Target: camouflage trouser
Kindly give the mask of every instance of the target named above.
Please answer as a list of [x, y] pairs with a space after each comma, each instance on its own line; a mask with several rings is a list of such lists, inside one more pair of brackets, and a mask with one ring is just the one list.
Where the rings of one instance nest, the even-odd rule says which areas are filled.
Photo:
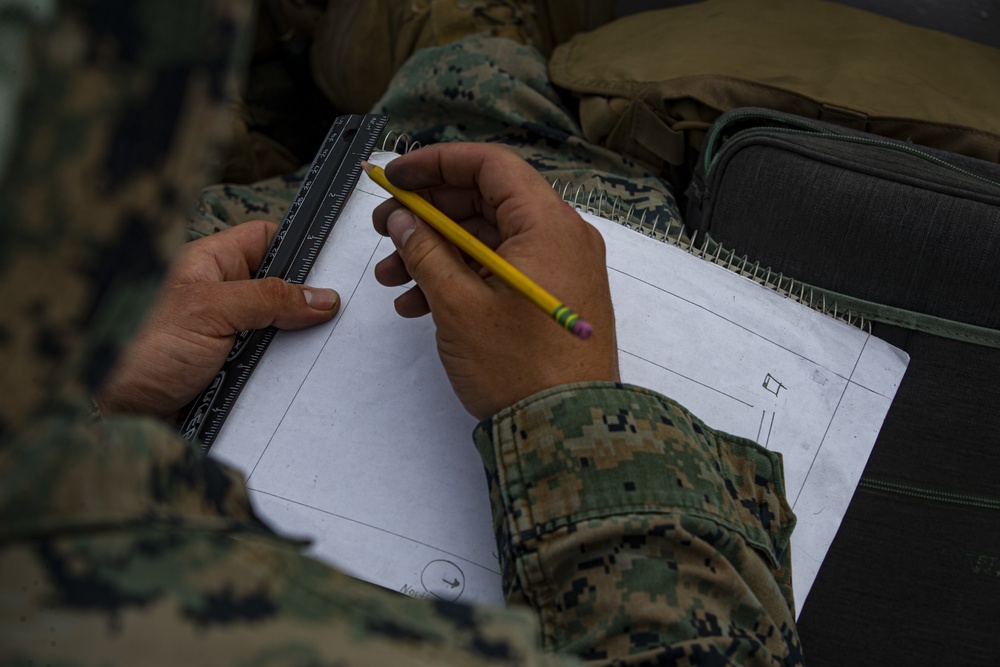
[[[669, 185], [633, 160], [586, 141], [576, 120], [548, 79], [545, 61], [537, 51], [505, 38], [470, 36], [446, 46], [419, 50], [401, 67], [372, 112], [390, 115], [387, 139], [403, 134], [422, 144], [462, 141], [495, 142], [509, 145], [553, 183], [566, 197], [605, 214], [646, 218], [646, 226], [655, 221], [658, 230], [680, 227], [679, 211]], [[246, 186], [218, 185], [205, 190], [191, 225], [192, 237], [198, 237], [241, 222], [259, 218], [280, 220], [294, 194], [305, 170]]]

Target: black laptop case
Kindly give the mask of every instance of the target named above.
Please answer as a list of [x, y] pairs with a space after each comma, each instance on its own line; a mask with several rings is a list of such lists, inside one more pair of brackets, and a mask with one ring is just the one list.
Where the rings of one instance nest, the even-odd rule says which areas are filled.
[[909, 352], [911, 361], [840, 530], [800, 615], [800, 630], [808, 665], [1000, 665], [1000, 251], [1000, 165], [990, 163], [763, 109], [742, 108], [724, 114], [710, 129], [687, 193], [687, 232], [809, 285], [829, 304], [863, 318], [874, 334]]

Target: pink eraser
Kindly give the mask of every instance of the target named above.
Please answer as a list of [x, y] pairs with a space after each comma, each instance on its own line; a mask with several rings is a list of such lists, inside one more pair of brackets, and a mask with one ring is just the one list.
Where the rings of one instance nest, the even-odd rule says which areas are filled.
[[571, 331], [581, 339], [585, 340], [590, 337], [593, 332], [592, 327], [585, 321], [580, 319], [572, 325]]

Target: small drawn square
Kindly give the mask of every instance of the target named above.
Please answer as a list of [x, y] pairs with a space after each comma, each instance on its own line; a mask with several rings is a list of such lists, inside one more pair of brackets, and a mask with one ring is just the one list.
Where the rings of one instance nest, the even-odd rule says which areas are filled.
[[768, 373], [763, 381], [762, 386], [768, 391], [776, 396], [778, 395], [780, 390], [784, 388], [784, 385], [775, 378], [769, 373]]

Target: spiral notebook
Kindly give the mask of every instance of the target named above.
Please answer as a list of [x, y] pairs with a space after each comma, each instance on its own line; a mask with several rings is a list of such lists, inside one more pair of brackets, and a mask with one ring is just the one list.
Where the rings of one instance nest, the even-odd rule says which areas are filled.
[[[387, 289], [374, 281], [373, 265], [394, 248], [371, 228], [371, 211], [387, 194], [363, 175], [309, 276], [310, 285], [335, 287], [343, 297], [340, 313], [331, 323], [304, 331], [279, 333], [256, 369], [212, 447], [212, 455], [244, 471], [256, 510], [281, 533], [312, 540], [312, 555], [358, 577], [412, 596], [500, 605], [503, 601], [485, 477], [471, 438], [477, 420], [467, 415], [453, 394], [437, 356], [431, 318], [408, 320], [396, 316], [391, 302], [403, 288]], [[795, 597], [800, 609], [844, 515], [909, 359], [905, 353], [874, 337], [834, 304], [812, 303], [804, 287], [733, 256], [715, 244], [666, 235], [598, 197], [576, 196], [572, 203], [605, 237], [616, 318], [622, 380], [654, 389], [678, 401], [712, 427], [755, 440], [784, 456], [788, 498], [800, 520], [791, 543]], [[396, 154], [377, 151], [370, 161], [384, 166]]]

